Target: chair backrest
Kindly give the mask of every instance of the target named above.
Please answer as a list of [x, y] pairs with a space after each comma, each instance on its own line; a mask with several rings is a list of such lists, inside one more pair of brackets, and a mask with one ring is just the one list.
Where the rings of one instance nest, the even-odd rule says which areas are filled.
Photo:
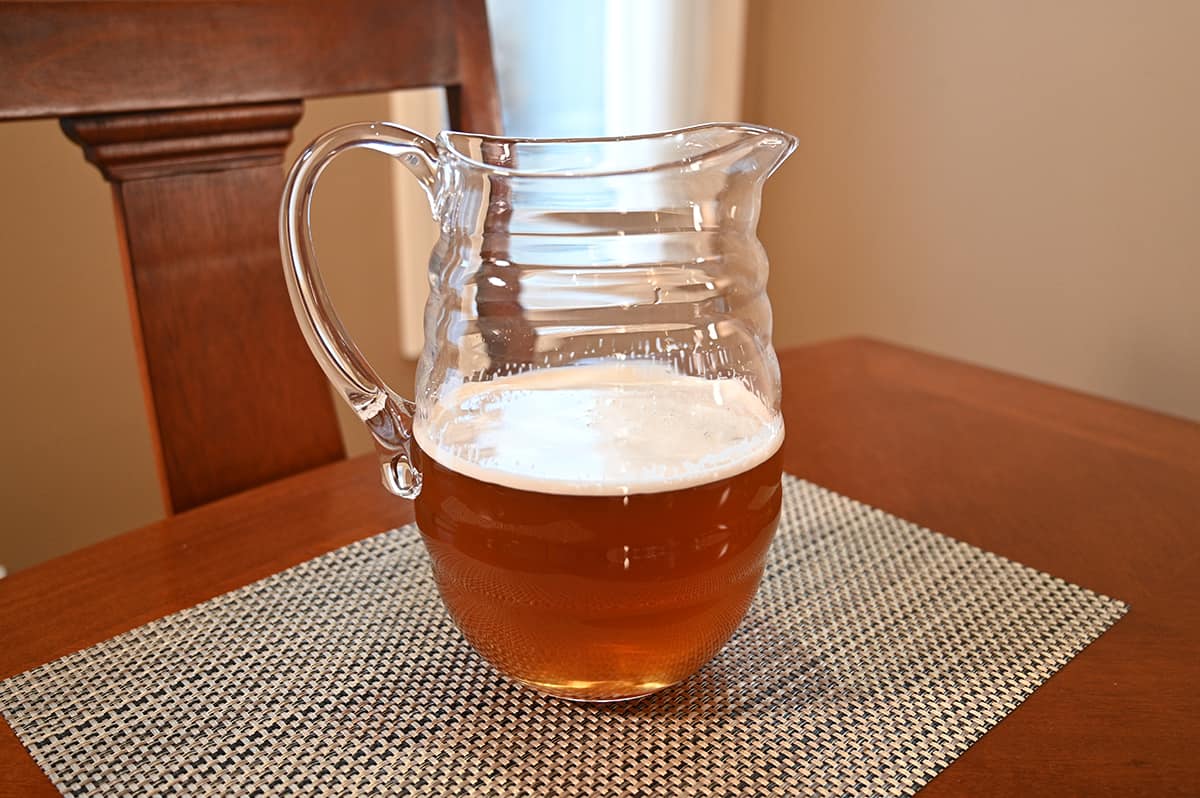
[[330, 393], [295, 324], [282, 275], [276, 221], [283, 180], [282, 159], [305, 98], [417, 87], [446, 86], [451, 123], [457, 129], [499, 133], [499, 113], [484, 0], [339, 0], [148, 2], [0, 3], [0, 120], [58, 117], [63, 129], [112, 185], [140, 365], [164, 494], [174, 512], [344, 457]]

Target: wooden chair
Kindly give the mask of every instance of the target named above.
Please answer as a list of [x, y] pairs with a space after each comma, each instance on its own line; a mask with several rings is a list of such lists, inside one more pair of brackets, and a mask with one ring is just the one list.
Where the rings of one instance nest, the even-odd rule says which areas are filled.
[[446, 86], [451, 123], [457, 129], [498, 133], [500, 117], [483, 0], [345, 0], [130, 2], [0, 3], [0, 120], [58, 117], [66, 134], [111, 183], [141, 369], [163, 491], [173, 513], [344, 457], [330, 392], [295, 323], [282, 276], [277, 234], [283, 155], [306, 98], [417, 87]]

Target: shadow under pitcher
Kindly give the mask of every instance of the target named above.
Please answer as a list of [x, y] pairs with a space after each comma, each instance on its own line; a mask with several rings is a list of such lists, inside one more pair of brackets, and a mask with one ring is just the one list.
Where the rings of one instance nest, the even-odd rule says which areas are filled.
[[[770, 342], [771, 312], [765, 289], [769, 265], [756, 233], [763, 182], [796, 147], [792, 135], [745, 124], [708, 124], [646, 136], [560, 140], [509, 139], [443, 131], [435, 141], [395, 124], [379, 122], [348, 125], [322, 134], [298, 159], [287, 178], [279, 223], [286, 279], [300, 326], [321, 368], [373, 433], [387, 490], [415, 501], [417, 522], [448, 614], [476, 650], [505, 676], [553, 696], [594, 702], [638, 698], [682, 681], [708, 661], [730, 638], [753, 598], [779, 517], [783, 427], [778, 363]], [[356, 146], [382, 151], [408, 166], [427, 194], [441, 235], [432, 253], [415, 402], [397, 396], [378, 378], [336, 316], [316, 268], [308, 214], [315, 183], [332, 156]]]

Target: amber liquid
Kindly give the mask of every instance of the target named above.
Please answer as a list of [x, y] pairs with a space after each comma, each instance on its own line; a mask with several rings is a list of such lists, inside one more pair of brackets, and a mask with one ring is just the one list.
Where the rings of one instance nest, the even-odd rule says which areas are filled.
[[760, 581], [765, 554], [778, 523], [781, 500], [781, 451], [736, 476], [678, 490], [619, 496], [560, 495], [514, 489], [466, 477], [419, 453], [424, 486], [416, 503], [416, 518], [432, 561], [434, 576], [447, 609], [471, 645], [505, 675], [552, 695], [581, 700], [616, 700], [643, 696], [680, 681], [696, 671], [726, 643], [745, 614]]

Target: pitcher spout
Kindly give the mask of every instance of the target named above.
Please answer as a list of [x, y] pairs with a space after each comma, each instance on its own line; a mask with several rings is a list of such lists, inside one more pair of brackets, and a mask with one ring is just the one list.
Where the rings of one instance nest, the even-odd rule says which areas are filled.
[[716, 125], [724, 129], [734, 140], [723, 148], [721, 161], [729, 161], [729, 166], [732, 170], [754, 172], [760, 181], [764, 181], [774, 173], [779, 167], [796, 149], [798, 142], [796, 137], [784, 131], [764, 126], [741, 124]]

